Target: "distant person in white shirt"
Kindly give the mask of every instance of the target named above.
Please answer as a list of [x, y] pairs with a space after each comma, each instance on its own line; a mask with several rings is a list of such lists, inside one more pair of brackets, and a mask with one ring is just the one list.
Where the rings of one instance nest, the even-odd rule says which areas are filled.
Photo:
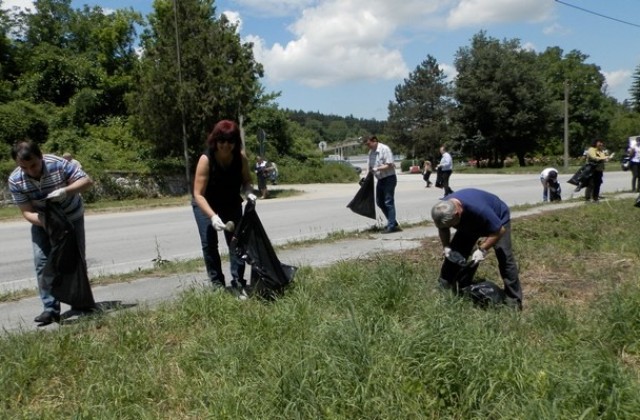
[[543, 202], [549, 201], [549, 195], [550, 185], [555, 185], [557, 182], [558, 170], [552, 167], [544, 169], [540, 174], [540, 181], [542, 185], [543, 189]]
[[376, 204], [380, 208], [387, 219], [387, 225], [382, 233], [389, 233], [398, 232], [402, 230], [399, 226], [396, 218], [395, 199], [394, 199], [397, 182], [396, 170], [393, 155], [391, 149], [386, 145], [379, 142], [376, 136], [371, 136], [366, 138], [363, 142], [369, 149], [369, 154], [368, 167], [370, 172], [371, 170], [377, 180], [376, 187]]
[[453, 169], [453, 161], [451, 155], [448, 153], [445, 145], [440, 146], [440, 152], [442, 156], [440, 162], [436, 168], [441, 174], [443, 183], [444, 195], [445, 197], [453, 192], [449, 185], [449, 179], [452, 173]]

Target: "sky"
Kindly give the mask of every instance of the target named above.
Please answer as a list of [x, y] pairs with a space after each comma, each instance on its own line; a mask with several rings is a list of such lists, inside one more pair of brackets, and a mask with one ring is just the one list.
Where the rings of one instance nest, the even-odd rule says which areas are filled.
[[[394, 100], [394, 88], [403, 83], [429, 55], [434, 56], [450, 81], [455, 79], [454, 59], [457, 51], [470, 45], [472, 37], [483, 29], [489, 37], [500, 39], [518, 39], [523, 47], [540, 53], [548, 47], [559, 47], [566, 53], [576, 49], [588, 56], [587, 63], [597, 65], [606, 79], [608, 93], [620, 101], [628, 99], [633, 74], [640, 64], [640, 0], [323, 0], [220, 0], [215, 2], [217, 14], [225, 13], [229, 19], [238, 22], [242, 40], [254, 43], [254, 57], [264, 66], [265, 76], [261, 81], [267, 92], [281, 92], [277, 102], [281, 108], [368, 119], [387, 120], [389, 102]], [[153, 0], [72, 0], [72, 7], [99, 6], [106, 11], [131, 7], [145, 15], [152, 12]], [[2, 0], [3, 7], [33, 7], [31, 0]]]

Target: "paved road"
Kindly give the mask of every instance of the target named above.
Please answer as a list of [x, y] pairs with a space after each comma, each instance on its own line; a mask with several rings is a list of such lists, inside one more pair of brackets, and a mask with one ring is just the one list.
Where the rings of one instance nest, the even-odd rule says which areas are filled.
[[[167, 260], [190, 259], [200, 257], [199, 239], [190, 206], [186, 202], [184, 206], [166, 209], [109, 214], [87, 215], [86, 220], [87, 250], [87, 262], [90, 276], [129, 272], [152, 266], [155, 258], [160, 257]], [[301, 239], [322, 238], [331, 232], [361, 230], [384, 222], [382, 217], [375, 221], [353, 214], [346, 206], [359, 187], [355, 184], [323, 184], [278, 186], [303, 190], [304, 194], [288, 198], [258, 201], [257, 211], [272, 242], [279, 244]], [[2, 247], [0, 254], [0, 291], [33, 288], [35, 284], [32, 263], [29, 227], [26, 222], [19, 220], [0, 224]], [[496, 193], [510, 205], [540, 202], [541, 190], [537, 175], [470, 175], [453, 173], [452, 188], [477, 187]], [[399, 223], [411, 223], [430, 219], [429, 210], [442, 194], [441, 190], [433, 188], [425, 189], [420, 175], [401, 174], [395, 196]], [[606, 172], [603, 194], [629, 189], [630, 174], [622, 172]], [[563, 182], [568, 176], [561, 177], [565, 200], [572, 197], [572, 186]], [[223, 245], [220, 251], [227, 252]]]

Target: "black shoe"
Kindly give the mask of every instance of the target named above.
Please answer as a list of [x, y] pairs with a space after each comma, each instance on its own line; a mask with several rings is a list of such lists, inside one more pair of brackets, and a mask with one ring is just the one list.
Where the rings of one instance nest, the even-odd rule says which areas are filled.
[[245, 288], [230, 286], [225, 288], [225, 290], [232, 294], [234, 296], [239, 300], [246, 300], [248, 299], [248, 295], [244, 289]]
[[397, 232], [399, 232], [403, 230], [398, 226], [396, 226], [392, 228], [386, 227], [382, 232], [383, 234], [387, 234]]
[[60, 314], [52, 312], [53, 311], [44, 311], [34, 319], [34, 321], [42, 326], [48, 325], [54, 322], [59, 322], [60, 320]]

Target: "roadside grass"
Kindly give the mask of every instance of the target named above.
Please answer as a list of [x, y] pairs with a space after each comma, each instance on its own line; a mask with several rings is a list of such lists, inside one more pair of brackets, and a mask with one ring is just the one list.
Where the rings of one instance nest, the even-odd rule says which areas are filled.
[[[140, 307], [82, 319], [52, 331], [8, 333], [0, 339], [0, 410], [5, 418], [149, 419], [328, 418], [572, 419], [637, 418], [640, 408], [640, 239], [633, 224], [639, 215], [632, 199], [582, 206], [513, 220], [513, 240], [525, 293], [523, 312], [502, 308], [484, 310], [435, 289], [441, 258], [437, 238], [426, 238], [420, 249], [335, 264], [325, 268], [300, 267], [293, 285], [284, 296], [270, 303], [259, 300], [237, 301], [228, 294], [194, 286], [174, 300], [154, 308]], [[498, 280], [495, 256], [491, 255], [478, 269], [477, 279]]]

